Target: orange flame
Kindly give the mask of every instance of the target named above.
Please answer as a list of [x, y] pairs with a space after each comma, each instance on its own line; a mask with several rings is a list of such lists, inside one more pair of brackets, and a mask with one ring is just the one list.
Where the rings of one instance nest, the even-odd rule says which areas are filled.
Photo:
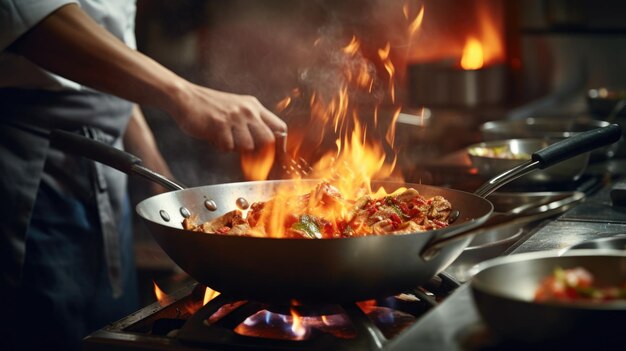
[[240, 155], [240, 161], [243, 173], [246, 178], [252, 180], [263, 180], [267, 179], [273, 165], [276, 154], [276, 143], [272, 143], [263, 146], [257, 150], [241, 152]]
[[[410, 21], [408, 27], [408, 31], [409, 37], [412, 37], [418, 30], [421, 26], [424, 16], [424, 6], [422, 5], [419, 10], [414, 19]], [[403, 13], [406, 20], [409, 20], [410, 16], [410, 3], [406, 2], [403, 6]]]
[[[312, 165], [310, 172], [306, 172], [306, 177], [326, 181], [315, 186], [304, 182], [294, 182], [287, 188], [281, 188], [270, 202], [264, 202], [264, 210], [259, 212], [253, 235], [276, 237], [287, 237], [293, 212], [322, 217], [334, 225], [347, 216], [352, 205], [347, 199], [356, 199], [376, 191], [375, 196], [388, 195], [385, 189], [371, 189], [371, 179], [401, 179], [394, 171], [398, 159], [394, 149], [395, 125], [402, 107], [397, 105], [395, 93], [395, 79], [396, 69], [392, 61], [394, 54], [390, 41], [373, 52], [362, 49], [363, 44], [354, 34], [347, 44], [337, 45], [331, 39], [323, 37], [316, 39], [313, 46], [332, 50], [333, 75], [332, 79], [334, 91], [309, 86], [305, 89], [295, 89], [276, 105], [279, 111], [287, 111], [288, 106], [293, 106], [296, 98], [306, 102], [310, 118], [309, 123], [302, 132], [290, 125], [290, 136], [287, 147], [290, 158], [294, 160], [302, 159], [301, 151], [315, 156], [316, 162], [306, 162]], [[265, 155], [242, 155], [242, 166], [248, 179], [263, 179], [268, 173], [274, 158], [267, 149]], [[424, 15], [424, 8], [422, 5], [414, 16], [409, 6], [403, 9], [409, 32], [414, 33], [420, 28]], [[342, 197], [338, 200], [329, 199], [324, 195], [338, 190]], [[305, 140], [318, 139], [316, 145], [304, 145]], [[383, 101], [390, 101], [393, 107], [386, 106], [384, 110], [380, 108]], [[292, 178], [301, 179], [302, 173], [293, 171]], [[380, 67], [387, 74], [379, 75], [375, 70]], [[364, 96], [368, 99], [366, 104], [361, 103]], [[323, 144], [333, 140], [334, 146]], [[333, 233], [339, 233], [339, 228], [333, 228]], [[387, 127], [382, 121], [390, 122]]]
[[220, 295], [220, 292], [214, 290], [208, 287], [205, 290], [204, 296], [203, 299], [203, 305], [205, 305], [209, 302], [215, 298]]
[[461, 67], [465, 70], [476, 70], [482, 68], [484, 63], [484, 59], [483, 48], [480, 42], [476, 38], [470, 37], [467, 41], [460, 63]]
[[307, 327], [304, 325], [302, 316], [297, 312], [295, 308], [291, 307], [290, 310], [292, 318], [291, 330], [294, 336], [295, 336], [295, 340], [300, 340], [304, 338], [307, 334]]
[[162, 291], [154, 281], [153, 280], [154, 292], [155, 296], [160, 306], [166, 306], [174, 302], [174, 299]]
[[[468, 49], [470, 38], [473, 38], [471, 46], [475, 46], [475, 40], [481, 44], [483, 59], [483, 67], [505, 62], [504, 29], [504, 2], [497, 0], [455, 0], [452, 16], [450, 6], [435, 6], [429, 7], [429, 16], [424, 20], [424, 7], [422, 6], [412, 23], [419, 24], [418, 30], [430, 35], [422, 36], [413, 35], [409, 31], [409, 51], [407, 61], [411, 63], [423, 63], [453, 60], [457, 63]], [[408, 2], [404, 5], [405, 18], [410, 18], [411, 8]], [[441, 28], [447, 29], [443, 32]]]
[[390, 91], [389, 91], [392, 103], [395, 103], [395, 94], [394, 77], [395, 69], [391, 61], [390, 56], [391, 47], [388, 41], [384, 49], [379, 49], [378, 52], [380, 58], [383, 63], [386, 70], [389, 76], [389, 87]]

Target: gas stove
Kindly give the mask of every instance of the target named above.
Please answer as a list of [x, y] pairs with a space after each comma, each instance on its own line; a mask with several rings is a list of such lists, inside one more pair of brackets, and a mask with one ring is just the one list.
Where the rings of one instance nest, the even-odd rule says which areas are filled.
[[85, 338], [83, 345], [85, 350], [291, 350], [381, 350], [389, 341], [396, 337], [444, 300], [459, 287], [459, 283], [443, 272], [434, 278], [427, 284], [402, 294], [382, 299], [334, 305], [302, 305], [294, 301], [283, 304], [274, 304], [241, 300], [220, 294], [205, 303], [207, 290], [204, 286], [194, 283], [167, 297], [166, 301], [159, 301], [97, 331]]
[[[417, 345], [424, 349], [446, 349], [457, 350], [517, 347], [495, 337], [482, 322], [473, 304], [467, 284], [462, 285], [445, 270], [425, 285], [399, 295], [375, 300], [334, 305], [301, 305], [296, 301], [274, 304], [236, 299], [231, 296], [219, 295], [206, 302], [206, 288], [198, 283], [192, 283], [167, 297], [95, 332], [84, 339], [84, 350], [346, 350], [412, 350]], [[596, 175], [594, 185], [590, 188], [587, 181], [577, 184], [579, 190], [586, 189], [587, 200], [555, 219], [547, 219], [524, 227], [525, 234], [502, 254], [563, 248], [588, 239], [626, 232], [626, 213], [612, 206], [609, 199], [612, 185]], [[595, 213], [598, 220], [588, 218]]]

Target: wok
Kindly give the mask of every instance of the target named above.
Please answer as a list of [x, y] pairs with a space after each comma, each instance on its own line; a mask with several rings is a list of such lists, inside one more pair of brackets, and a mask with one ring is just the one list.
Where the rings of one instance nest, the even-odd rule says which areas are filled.
[[[515, 178], [515, 174], [507, 174], [504, 179], [488, 183], [474, 194], [461, 191], [424, 185], [393, 182], [373, 182], [373, 188], [384, 186], [390, 191], [402, 186], [413, 187], [425, 196], [442, 195], [452, 203], [456, 220], [446, 228], [409, 234], [332, 239], [287, 239], [232, 236], [184, 231], [180, 223], [193, 212], [202, 221], [214, 218], [233, 209], [242, 197], [248, 202], [268, 200], [282, 186], [294, 184], [290, 180], [246, 182], [203, 186], [188, 189], [145, 168], [137, 157], [75, 134], [62, 131], [52, 131], [51, 140], [59, 149], [78, 154], [114, 167], [126, 173], [138, 174], [174, 190], [145, 199], [135, 209], [157, 242], [172, 259], [193, 278], [218, 291], [238, 297], [266, 301], [293, 299], [329, 302], [355, 301], [392, 295], [425, 283], [455, 260], [472, 238], [467, 232], [485, 222], [493, 211], [493, 205], [483, 197], [507, 182]], [[619, 139], [622, 129], [616, 125], [564, 142], [535, 154], [537, 159], [516, 171], [523, 175], [537, 167], [542, 168], [560, 160]], [[313, 185], [318, 181], [308, 180]]]
[[604, 303], [582, 302], [533, 302], [534, 294], [541, 280], [552, 274], [556, 267], [567, 268], [583, 267], [591, 273], [597, 286], [621, 286], [626, 280], [626, 253], [612, 250], [572, 250], [561, 256], [555, 251], [527, 253], [495, 258], [484, 262], [474, 267], [470, 286], [476, 306], [485, 323], [498, 335], [508, 340], [526, 343], [546, 343], [580, 341], [591, 341], [597, 345], [608, 339], [623, 338], [623, 327], [626, 322], [626, 301], [615, 301]]

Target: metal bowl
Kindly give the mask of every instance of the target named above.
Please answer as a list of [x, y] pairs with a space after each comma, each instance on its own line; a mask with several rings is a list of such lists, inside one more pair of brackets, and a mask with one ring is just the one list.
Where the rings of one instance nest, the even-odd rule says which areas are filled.
[[[529, 160], [531, 154], [548, 146], [551, 142], [544, 139], [509, 139], [505, 140], [501, 140], [478, 143], [467, 147], [467, 151], [473, 167], [477, 170], [478, 174], [491, 178], [501, 173], [509, 170]], [[589, 162], [590, 157], [590, 153], [585, 153], [561, 162], [545, 169], [536, 171], [526, 175], [515, 181], [518, 184], [543, 184], [574, 181], [579, 179], [584, 172]]]
[[[529, 118], [521, 120], [503, 120], [486, 122], [479, 127], [484, 141], [489, 141], [509, 139], [532, 138], [540, 138], [547, 139], [553, 142], [587, 131], [592, 130], [610, 125], [611, 122], [589, 118], [575, 118], [543, 117], [541, 118]], [[617, 143], [592, 151], [592, 159], [606, 159], [614, 156], [618, 147], [618, 143]]]
[[621, 337], [626, 320], [626, 301], [621, 300], [602, 303], [584, 301], [570, 302], [534, 302], [534, 294], [542, 280], [553, 273], [554, 269], [558, 267], [565, 269], [579, 267], [585, 267], [594, 277], [595, 284], [599, 286], [621, 286], [626, 280], [626, 253], [613, 250], [574, 250], [561, 255], [557, 252], [536, 252], [500, 257], [484, 262], [474, 268], [471, 286], [475, 304], [481, 316], [490, 329], [505, 339], [536, 343], [551, 341], [568, 341], [577, 338], [600, 342], [609, 338]]

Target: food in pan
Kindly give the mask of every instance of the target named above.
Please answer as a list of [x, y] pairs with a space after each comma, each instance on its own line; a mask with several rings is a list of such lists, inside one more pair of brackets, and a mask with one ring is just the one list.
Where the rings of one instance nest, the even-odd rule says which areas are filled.
[[568, 302], [581, 301], [600, 302], [626, 299], [626, 281], [619, 286], [598, 286], [594, 285], [594, 278], [592, 274], [584, 268], [580, 267], [565, 269], [557, 267], [551, 275], [543, 279], [540, 284], [535, 293], [535, 301], [539, 302], [554, 301]]
[[[448, 220], [451, 210], [451, 203], [440, 195], [428, 198], [421, 195], [413, 188], [405, 189], [387, 196], [377, 197], [370, 195], [363, 195], [356, 199], [347, 199], [333, 186], [326, 182], [320, 182], [310, 193], [284, 198], [273, 197], [270, 201], [253, 203], [246, 216], [238, 209], [210, 221], [197, 224], [197, 219], [193, 217], [183, 220], [183, 227], [188, 230], [210, 233], [251, 236], [274, 236], [276, 231], [282, 232], [281, 237], [298, 238], [334, 238], [416, 232], [442, 228], [448, 226]], [[279, 212], [287, 212], [282, 216], [272, 216]]]
[[524, 160], [528, 160], [531, 158], [530, 154], [524, 153], [518, 153], [514, 152], [510, 149], [508, 145], [501, 145], [503, 146], [485, 147], [473, 147], [468, 150], [469, 153], [474, 156], [494, 158], [505, 159]]

